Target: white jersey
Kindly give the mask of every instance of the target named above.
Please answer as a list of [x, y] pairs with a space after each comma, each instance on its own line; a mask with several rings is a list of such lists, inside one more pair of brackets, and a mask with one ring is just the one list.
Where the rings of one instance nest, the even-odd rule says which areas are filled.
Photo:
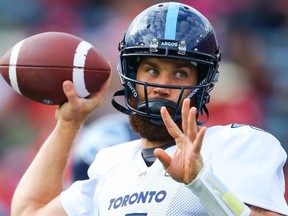
[[[160, 161], [156, 160], [152, 166], [147, 167], [141, 155], [141, 141], [138, 140], [107, 148], [98, 153], [88, 172], [90, 179], [75, 183], [68, 189], [61, 193], [61, 201], [65, 210], [69, 216], [75, 215], [128, 216], [148, 216], [163, 215], [170, 216], [207, 215], [206, 211], [197, 198], [184, 184], [176, 182], [165, 172]], [[214, 174], [241, 200], [245, 203], [280, 213], [288, 215], [288, 208], [284, 198], [284, 176], [282, 168], [286, 160], [286, 154], [278, 141], [270, 134], [249, 126], [237, 125], [232, 125], [211, 127], [207, 130], [201, 152], [205, 164], [209, 164]], [[176, 145], [164, 150], [171, 155], [175, 152]]]

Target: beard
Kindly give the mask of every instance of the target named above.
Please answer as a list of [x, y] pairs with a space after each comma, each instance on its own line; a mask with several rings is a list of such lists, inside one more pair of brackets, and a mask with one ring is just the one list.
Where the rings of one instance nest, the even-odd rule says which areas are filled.
[[[165, 125], [161, 126], [159, 125], [155, 125], [151, 123], [147, 120], [147, 117], [139, 116], [141, 115], [133, 114], [135, 115], [130, 115], [129, 118], [130, 124], [134, 132], [139, 133], [141, 137], [146, 139], [151, 142], [159, 142], [157, 141], [166, 142], [170, 142], [174, 141], [174, 139], [169, 133]], [[176, 123], [181, 130], [182, 130], [181, 124], [181, 120], [178, 120]]]
[[[174, 139], [169, 133], [164, 123], [159, 125], [160, 124], [154, 124], [149, 121], [148, 117], [146, 117], [136, 114], [132, 115], [130, 115], [129, 118], [130, 124], [134, 132], [138, 133], [141, 137], [146, 139], [151, 142], [170, 142], [174, 141]], [[174, 122], [176, 123], [178, 127], [182, 130], [182, 121], [183, 120], [179, 119], [178, 120]]]
[[[146, 139], [151, 142], [166, 142], [168, 143], [174, 141], [174, 139], [169, 133], [164, 123], [159, 125], [160, 124], [154, 124], [149, 121], [149, 117], [145, 117], [137, 114], [132, 114], [134, 115], [129, 115], [129, 118], [130, 124], [134, 132], [138, 133], [141, 137]], [[129, 100], [130, 105], [135, 108], [137, 108], [137, 104], [134, 97], [133, 99], [132, 96]], [[174, 121], [180, 130], [183, 131], [182, 128], [182, 120], [181, 118], [179, 119]], [[171, 109], [168, 107], [166, 107], [171, 116], [172, 115], [174, 114], [175, 110]], [[195, 98], [194, 96], [191, 100], [191, 107], [196, 104], [195, 103]]]

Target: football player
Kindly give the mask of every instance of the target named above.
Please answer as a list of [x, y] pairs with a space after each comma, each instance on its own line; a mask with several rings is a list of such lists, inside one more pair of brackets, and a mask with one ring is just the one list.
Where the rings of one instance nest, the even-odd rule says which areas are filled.
[[[133, 129], [141, 135], [142, 139], [106, 148], [98, 153], [88, 172], [89, 179], [75, 182], [72, 186], [62, 191], [62, 176], [70, 149], [77, 132], [88, 115], [101, 104], [109, 85], [109, 80], [102, 90], [87, 99], [81, 99], [77, 97], [72, 83], [68, 81], [64, 82], [63, 89], [69, 101], [57, 109], [56, 116], [58, 120], [55, 128], [24, 175], [15, 192], [12, 204], [12, 215], [124, 215], [128, 216], [171, 215], [235, 215], [239, 216], [250, 215], [288, 215], [288, 209], [284, 197], [284, 184], [283, 165], [286, 160], [286, 154], [277, 139], [263, 130], [247, 125], [232, 124], [224, 126], [216, 126], [207, 129], [203, 124], [206, 120], [200, 120], [202, 115], [210, 117], [206, 105], [209, 101], [209, 93], [218, 79], [219, 74], [218, 69], [221, 54], [212, 25], [203, 15], [190, 6], [175, 2], [168, 2], [154, 5], [140, 13], [132, 22], [119, 46], [120, 56], [118, 69], [123, 89], [115, 93], [112, 102], [116, 109], [128, 115]], [[117, 99], [123, 96], [125, 100], [120, 103]]]

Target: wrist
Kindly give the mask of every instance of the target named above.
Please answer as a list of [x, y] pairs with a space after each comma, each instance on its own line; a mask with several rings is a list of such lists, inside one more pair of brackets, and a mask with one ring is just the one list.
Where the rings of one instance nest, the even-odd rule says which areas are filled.
[[69, 122], [64, 120], [58, 120], [56, 126], [56, 128], [63, 130], [66, 130], [70, 132], [74, 132], [72, 131], [78, 132], [81, 127], [82, 127], [83, 123], [79, 121], [73, 121]]
[[246, 216], [250, 215], [251, 211], [247, 206], [232, 193], [226, 187], [212, 172], [209, 166], [205, 165], [203, 167], [197, 176], [190, 184], [186, 185], [199, 199], [204, 207], [207, 211], [209, 215], [217, 215]]

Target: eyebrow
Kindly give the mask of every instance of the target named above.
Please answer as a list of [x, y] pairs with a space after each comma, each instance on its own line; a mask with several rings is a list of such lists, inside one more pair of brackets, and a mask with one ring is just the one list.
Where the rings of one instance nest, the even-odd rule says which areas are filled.
[[152, 67], [157, 67], [158, 65], [158, 64], [153, 62], [146, 59], [142, 60], [141, 64], [146, 64]]
[[[187, 61], [176, 62], [175, 60], [175, 62], [176, 68], [180, 68], [185, 67], [189, 68], [196, 69], [196, 66]], [[156, 67], [158, 67], [158, 63], [156, 63], [150, 60], [144, 59], [142, 60], [142, 64], [146, 64], [152, 67], [158, 68]]]
[[178, 68], [185, 67], [192, 68], [196, 68], [196, 66], [187, 61], [183, 61], [185, 62], [177, 62], [176, 65]]

